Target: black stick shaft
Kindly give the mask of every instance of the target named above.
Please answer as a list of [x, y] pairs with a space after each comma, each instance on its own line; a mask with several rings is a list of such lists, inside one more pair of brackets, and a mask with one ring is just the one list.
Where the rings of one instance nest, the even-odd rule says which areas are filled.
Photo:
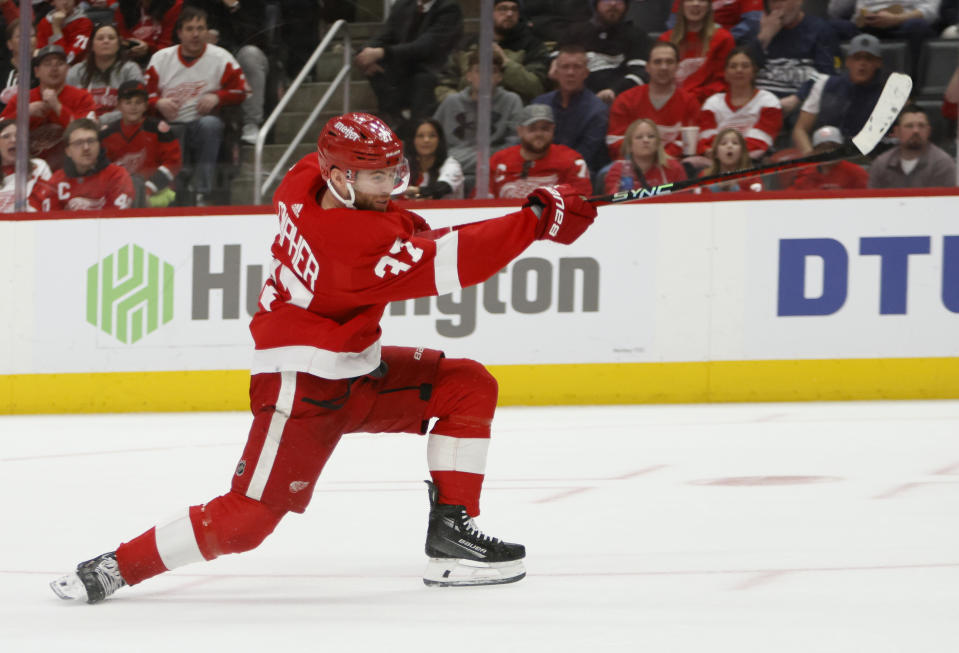
[[787, 171], [827, 162], [832, 162], [861, 154], [852, 144], [847, 143], [837, 149], [787, 161], [703, 177], [673, 182], [649, 188], [627, 190], [605, 195], [590, 197], [588, 201], [595, 204], [608, 204], [635, 201], [729, 181]]

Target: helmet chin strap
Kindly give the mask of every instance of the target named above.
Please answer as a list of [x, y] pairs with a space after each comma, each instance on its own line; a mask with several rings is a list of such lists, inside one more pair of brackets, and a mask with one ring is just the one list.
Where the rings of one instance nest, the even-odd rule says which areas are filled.
[[354, 203], [356, 198], [353, 186], [349, 181], [346, 182], [346, 186], [349, 192], [349, 199], [344, 198], [337, 192], [331, 178], [327, 182], [328, 188], [330, 191], [338, 201], [345, 205], [346, 208], [355, 208]]

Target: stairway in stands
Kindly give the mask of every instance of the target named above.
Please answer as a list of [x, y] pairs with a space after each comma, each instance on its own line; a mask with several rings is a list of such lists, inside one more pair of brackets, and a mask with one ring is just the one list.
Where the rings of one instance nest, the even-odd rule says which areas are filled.
[[[262, 168], [264, 180], [279, 160], [327, 89], [343, 62], [342, 43], [340, 38], [332, 49], [320, 56], [312, 82], [303, 83], [275, 124], [263, 152]], [[348, 24], [354, 53], [380, 30], [383, 12], [383, 0], [357, 0], [357, 20]], [[240, 155], [240, 168], [231, 182], [230, 196], [232, 205], [253, 204], [254, 162], [254, 146], [242, 145]], [[319, 131], [329, 118], [340, 113], [342, 108], [342, 85], [290, 157], [288, 165], [292, 165], [303, 156], [314, 150]], [[350, 110], [355, 111], [375, 111], [377, 107], [376, 98], [364, 76], [357, 70], [352, 70], [350, 81]], [[480, 0], [462, 0], [465, 20], [464, 31], [474, 33], [478, 31], [478, 11]], [[264, 194], [260, 204], [269, 204], [279, 179]], [[321, 25], [321, 31], [326, 29], [327, 25]], [[298, 72], [292, 71], [291, 78]]]

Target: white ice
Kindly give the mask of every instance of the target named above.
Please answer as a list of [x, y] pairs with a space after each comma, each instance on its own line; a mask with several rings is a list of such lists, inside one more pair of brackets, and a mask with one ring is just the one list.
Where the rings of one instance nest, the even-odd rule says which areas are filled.
[[0, 583], [0, 652], [364, 651], [457, 653], [479, 651], [803, 652], [959, 652], [959, 401], [605, 407], [505, 408], [498, 411], [479, 526], [486, 532], [526, 544], [528, 577], [516, 584], [482, 588], [426, 588], [421, 581], [427, 507], [425, 438], [395, 435], [346, 436], [321, 478], [307, 513], [287, 517], [257, 550], [183, 568], [121, 591], [103, 604], [93, 606], [58, 600], [46, 584], [82, 560], [114, 548], [180, 508], [206, 501], [226, 490], [250, 421], [242, 413], [0, 417], [0, 496], [2, 500]]

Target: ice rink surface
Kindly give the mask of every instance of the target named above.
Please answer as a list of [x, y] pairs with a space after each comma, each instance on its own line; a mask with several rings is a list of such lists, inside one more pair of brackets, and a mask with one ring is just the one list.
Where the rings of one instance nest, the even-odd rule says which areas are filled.
[[479, 525], [488, 533], [526, 544], [528, 577], [516, 584], [482, 588], [426, 588], [421, 581], [427, 508], [425, 438], [399, 435], [347, 435], [326, 468], [307, 513], [288, 516], [260, 549], [187, 567], [126, 589], [97, 607], [60, 601], [46, 584], [82, 560], [114, 548], [184, 506], [203, 503], [226, 490], [250, 422], [242, 413], [0, 417], [0, 494], [3, 506], [0, 573], [0, 651], [91, 652], [350, 651], [425, 652], [497, 651], [790, 652], [959, 652], [959, 401], [937, 401], [499, 409]]

